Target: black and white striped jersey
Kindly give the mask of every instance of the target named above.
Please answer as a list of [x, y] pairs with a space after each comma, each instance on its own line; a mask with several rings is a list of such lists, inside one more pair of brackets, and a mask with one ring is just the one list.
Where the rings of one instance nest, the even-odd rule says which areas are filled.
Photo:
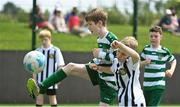
[[138, 63], [133, 64], [132, 59], [130, 56], [125, 62], [119, 62], [117, 58], [115, 58], [113, 64], [111, 68], [116, 78], [116, 85], [118, 88], [118, 94], [119, 106], [146, 106], [144, 97], [140, 84], [139, 80], [140, 70], [139, 72], [140, 61], [136, 62]]
[[[61, 52], [59, 48], [52, 45], [48, 48], [45, 48], [41, 47], [36, 49], [36, 50], [41, 52], [46, 56], [46, 60], [45, 67], [43, 70], [43, 72], [38, 73], [36, 76], [37, 82], [40, 83], [55, 72], [58, 68], [60, 66], [64, 66], [65, 62], [64, 64], [64, 60]], [[57, 89], [58, 87], [59, 86], [55, 85], [48, 88], [49, 89]]]

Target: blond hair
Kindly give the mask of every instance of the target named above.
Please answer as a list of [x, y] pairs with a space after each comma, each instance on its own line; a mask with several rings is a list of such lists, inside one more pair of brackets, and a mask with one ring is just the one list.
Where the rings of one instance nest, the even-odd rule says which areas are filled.
[[51, 39], [51, 32], [50, 31], [45, 29], [45, 30], [40, 31], [39, 36], [39, 38], [49, 37], [47, 38]]
[[135, 50], [138, 46], [138, 42], [134, 37], [130, 36], [127, 36], [121, 40], [122, 43], [131, 48]]
[[85, 20], [87, 21], [91, 21], [95, 22], [95, 25], [98, 21], [102, 21], [103, 26], [105, 26], [107, 22], [108, 14], [102, 9], [100, 8], [96, 8], [87, 13], [86, 17], [85, 15]]

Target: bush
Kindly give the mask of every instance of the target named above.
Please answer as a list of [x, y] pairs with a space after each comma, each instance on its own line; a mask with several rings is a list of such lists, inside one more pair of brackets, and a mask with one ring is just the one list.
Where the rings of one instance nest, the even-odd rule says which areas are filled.
[[24, 11], [25, 10], [21, 10], [19, 11], [18, 12], [16, 16], [18, 21], [19, 22], [23, 22], [28, 23], [29, 18], [29, 14]]
[[154, 14], [151, 12], [146, 12], [142, 13], [139, 13], [138, 18], [138, 22], [139, 20], [138, 24], [143, 25], [151, 25], [155, 19], [155, 14]]
[[128, 24], [129, 18], [125, 15], [123, 14], [115, 8], [114, 8], [107, 10], [108, 14], [108, 23], [113, 24]]
[[17, 21], [15, 17], [14, 19], [11, 15], [0, 13], [0, 22], [13, 22]]

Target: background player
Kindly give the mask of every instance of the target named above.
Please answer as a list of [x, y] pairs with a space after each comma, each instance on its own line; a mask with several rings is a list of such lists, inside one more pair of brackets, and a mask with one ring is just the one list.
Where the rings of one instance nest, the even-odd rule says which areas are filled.
[[[172, 55], [168, 49], [160, 45], [160, 42], [162, 38], [162, 31], [161, 27], [157, 26], [156, 26], [154, 27], [153, 27], [149, 30], [150, 34], [150, 45], [146, 45], [141, 54], [141, 58], [142, 62], [141, 61], [141, 66], [145, 66], [144, 75], [144, 83], [143, 81], [144, 89], [144, 94], [146, 101], [147, 106], [157, 106], [159, 105], [163, 94], [165, 89], [165, 77], [171, 77], [173, 74], [176, 67], [176, 60], [174, 56]], [[170, 69], [166, 70], [166, 63], [170, 61], [171, 65]]]
[[[57, 69], [62, 67], [63, 65], [64, 67], [64, 60], [62, 55], [60, 49], [56, 47], [51, 44], [51, 32], [47, 30], [42, 30], [41, 32], [40, 30], [39, 37], [41, 41], [42, 46], [36, 49], [36, 50], [41, 52], [46, 56], [46, 60], [45, 67], [43, 71], [44, 72], [38, 73], [36, 76], [34, 73], [33, 78], [38, 82], [36, 83], [40, 83], [55, 72]], [[49, 100], [50, 104], [52, 107], [56, 107], [57, 106], [56, 91], [58, 89], [58, 85], [56, 84], [50, 87], [46, 90], [46, 94], [49, 96]], [[37, 107], [41, 107], [43, 104], [44, 99], [43, 94], [45, 93], [41, 93], [37, 96], [36, 101], [36, 105]]]

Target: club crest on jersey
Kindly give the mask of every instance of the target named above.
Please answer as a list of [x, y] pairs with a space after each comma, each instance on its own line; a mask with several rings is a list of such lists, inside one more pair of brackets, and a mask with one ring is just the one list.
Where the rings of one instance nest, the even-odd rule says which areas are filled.
[[102, 47], [102, 44], [99, 44], [99, 47]]
[[49, 54], [49, 58], [53, 58], [52, 59], [56, 56], [53, 54]]
[[120, 68], [119, 70], [119, 74], [122, 75], [126, 75], [127, 71], [123, 68]]
[[164, 55], [158, 55], [158, 60], [162, 60], [163, 56]]

